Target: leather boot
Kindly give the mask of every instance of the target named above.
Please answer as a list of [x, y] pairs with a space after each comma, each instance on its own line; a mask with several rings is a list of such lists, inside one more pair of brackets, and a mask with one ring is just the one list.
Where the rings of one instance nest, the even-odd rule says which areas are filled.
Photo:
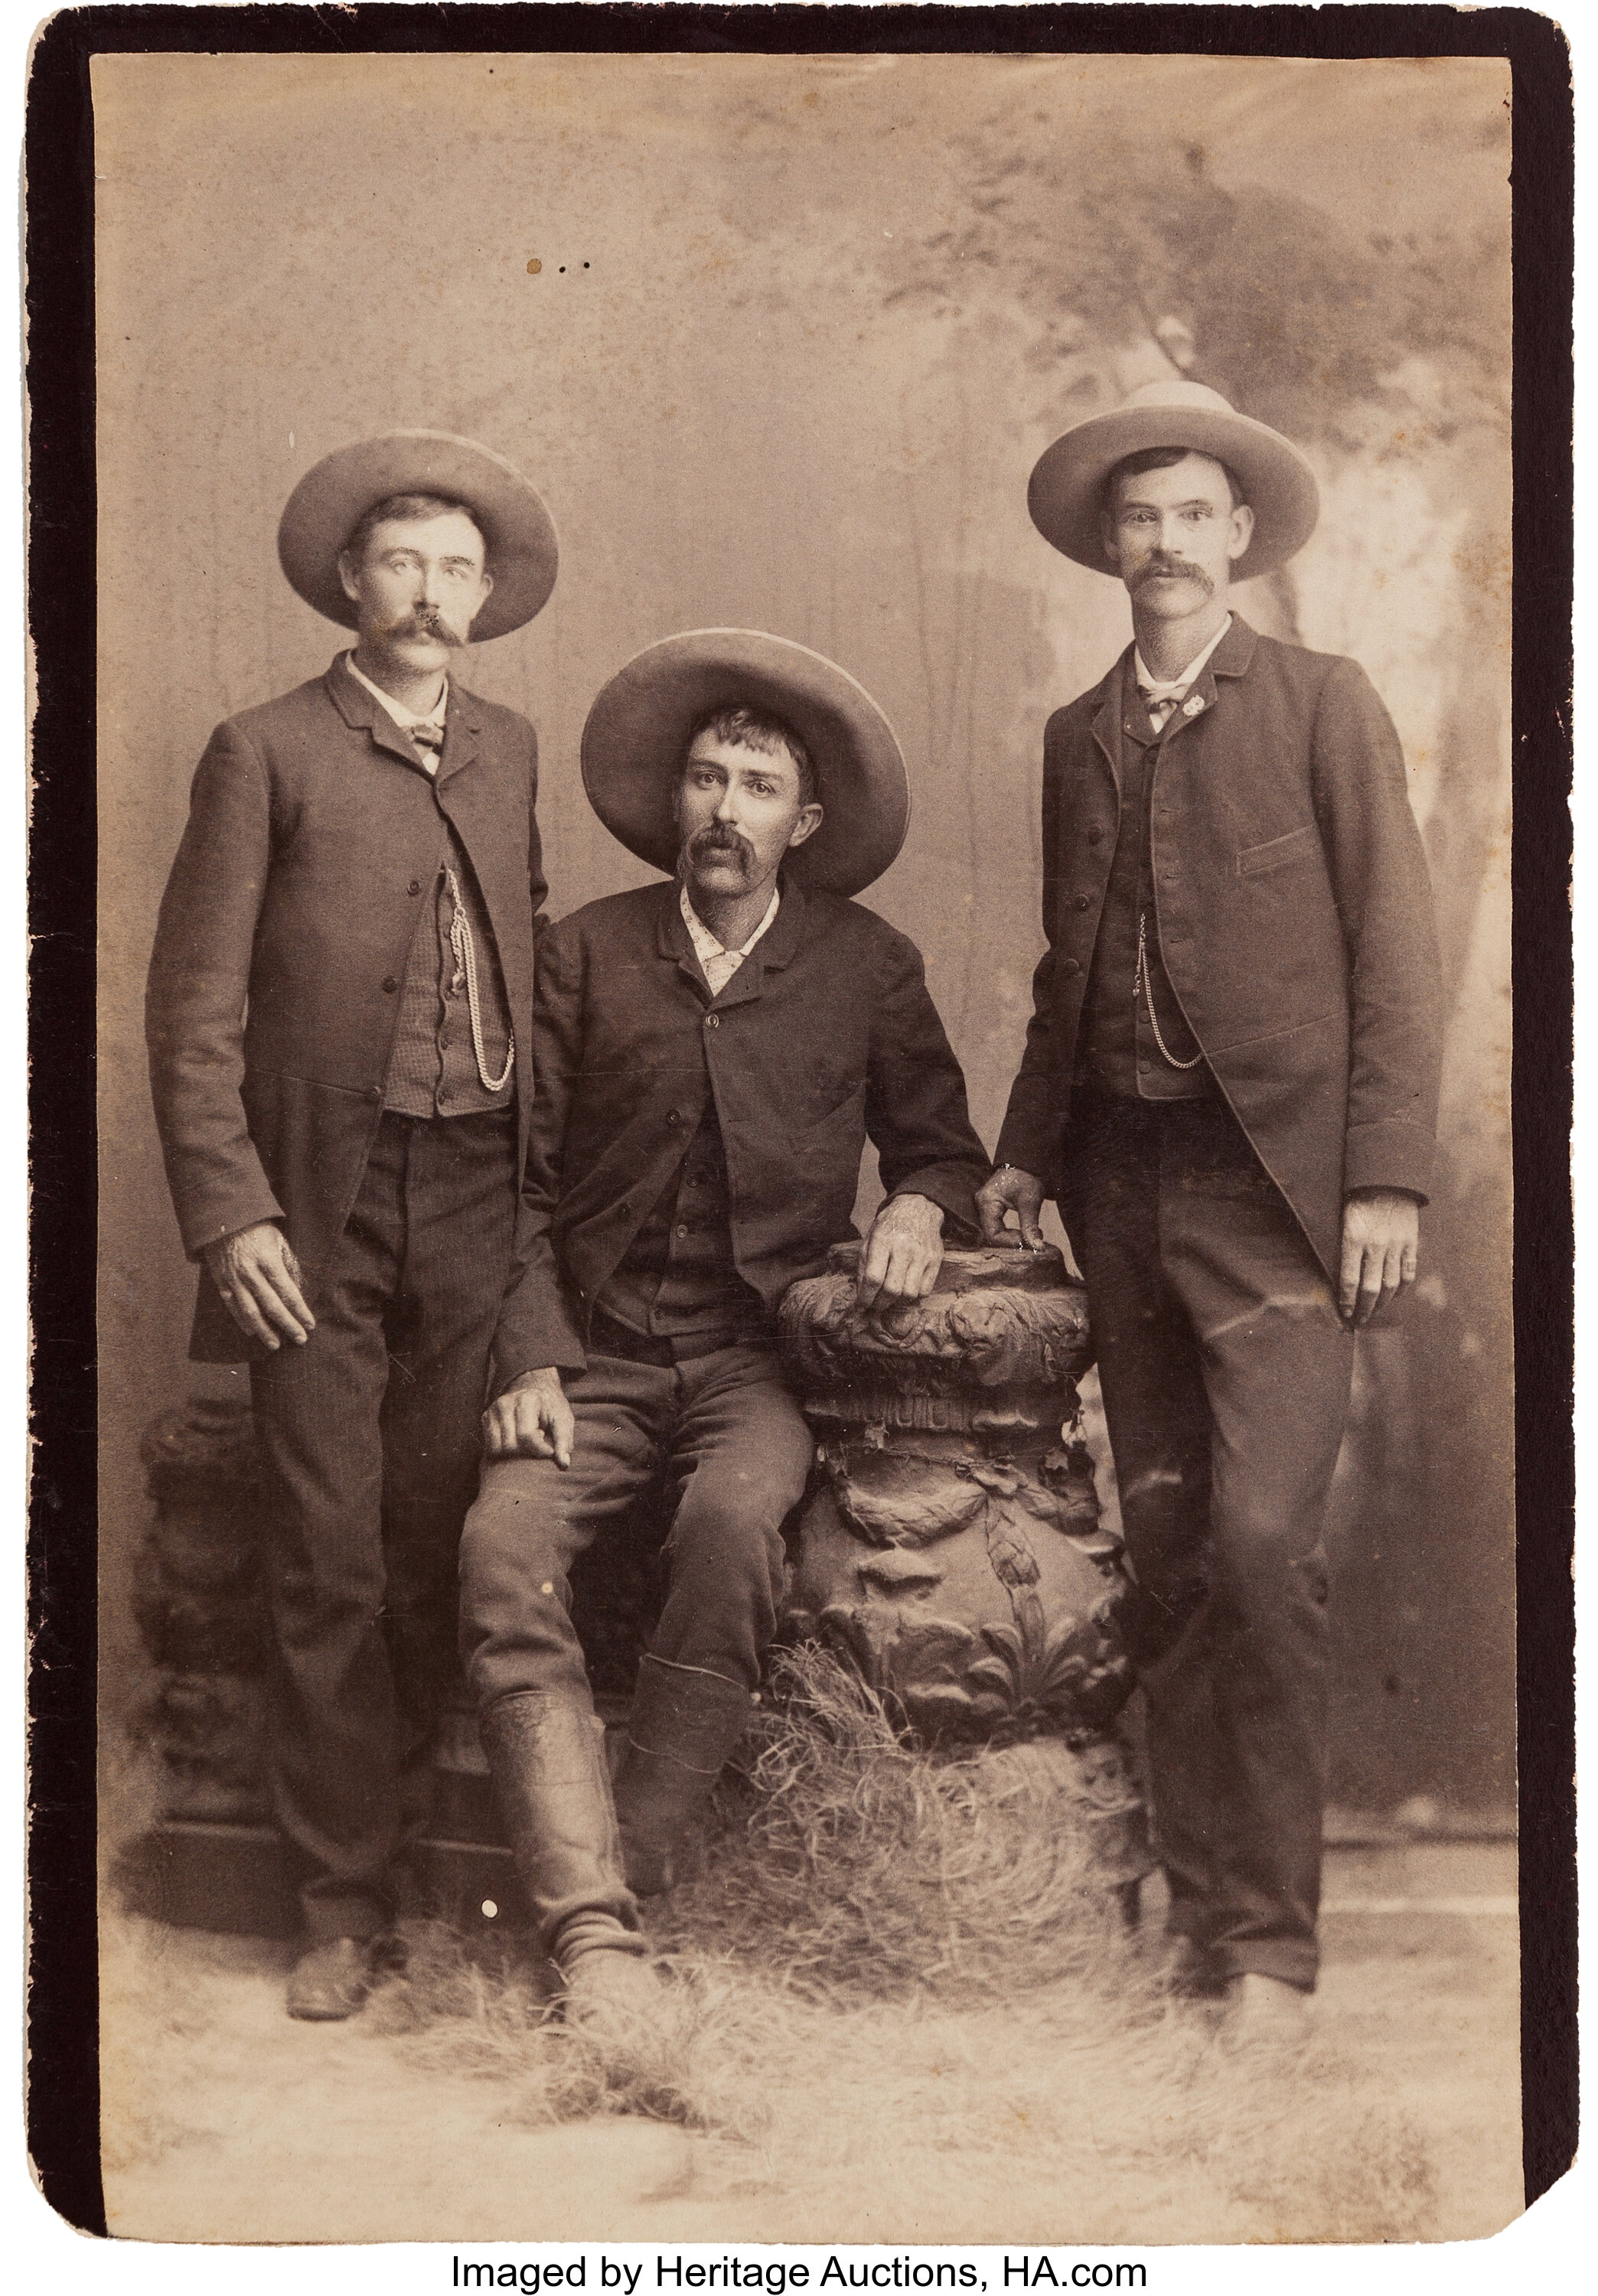
[[498, 1700], [480, 1718], [479, 1728], [502, 1818], [543, 1948], [565, 1975], [579, 1958], [602, 1951], [632, 1956], [646, 1954], [635, 1901], [625, 1882], [618, 1828], [603, 1755], [602, 1730], [585, 1692], [523, 1692]]
[[676, 1665], [646, 1655], [640, 1663], [626, 1749], [615, 1782], [615, 1800], [628, 1886], [638, 1896], [651, 1896], [670, 1888], [687, 1831], [706, 1805], [723, 1767], [742, 1737], [750, 1718], [750, 1693], [742, 1685], [704, 1670]]

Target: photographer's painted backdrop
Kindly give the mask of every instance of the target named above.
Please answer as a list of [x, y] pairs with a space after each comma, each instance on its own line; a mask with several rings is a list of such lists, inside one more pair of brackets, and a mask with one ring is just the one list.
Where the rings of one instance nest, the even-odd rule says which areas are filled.
[[388, 428], [420, 424], [471, 434], [525, 467], [551, 504], [563, 547], [554, 600], [535, 624], [463, 662], [463, 679], [537, 725], [553, 914], [646, 876], [588, 813], [577, 769], [579, 731], [593, 693], [633, 651], [674, 628], [740, 623], [790, 635], [843, 661], [889, 710], [910, 758], [915, 813], [905, 854], [867, 898], [918, 941], [990, 1146], [1019, 1052], [1037, 954], [1040, 732], [1050, 709], [1098, 678], [1129, 634], [1124, 594], [1052, 553], [1026, 516], [1027, 472], [1057, 431], [1151, 374], [1182, 367], [1302, 441], [1323, 483], [1321, 529], [1286, 576], [1242, 596], [1258, 625], [1362, 661], [1397, 719], [1437, 889], [1450, 1004], [1439, 1177], [1408, 1328], [1368, 1339], [1333, 1512], [1340, 1669], [1334, 1792], [1364, 1808], [1506, 1809], [1514, 1786], [1508, 1132], [1508, 67], [1487, 61], [1308, 62], [1211, 58], [99, 57], [95, 59], [99, 399], [102, 1547], [112, 1707], [135, 1679], [127, 1567], [145, 1521], [136, 1440], [159, 1408], [234, 1378], [184, 1363], [193, 1285], [168, 1210], [144, 1079], [139, 1005], [155, 914], [199, 753], [217, 719], [322, 671], [342, 637], [291, 594], [275, 566], [275, 525], [291, 485], [329, 447]]

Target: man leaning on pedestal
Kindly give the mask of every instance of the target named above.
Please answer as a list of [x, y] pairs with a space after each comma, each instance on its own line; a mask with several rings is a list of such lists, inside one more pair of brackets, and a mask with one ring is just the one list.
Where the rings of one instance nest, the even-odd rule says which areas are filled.
[[250, 1362], [253, 1406], [267, 1472], [262, 1529], [275, 1652], [268, 1756], [275, 1806], [293, 1858], [308, 1942], [289, 1981], [291, 2015], [337, 2020], [359, 2008], [400, 1897], [404, 1844], [424, 1817], [432, 1717], [452, 1667], [455, 1544], [476, 1482], [489, 1356], [513, 1254], [521, 1147], [529, 1118], [535, 921], [545, 894], [536, 820], [537, 742], [527, 719], [467, 693], [448, 673], [455, 649], [519, 627], [542, 609], [556, 577], [555, 534], [534, 488], [496, 455], [447, 434], [406, 430], [336, 451], [306, 475], [284, 510], [278, 541], [284, 573], [307, 603], [357, 634], [324, 675], [217, 727], [195, 774], [189, 820], [161, 906], [148, 987], [147, 1032], [156, 1115], [184, 1244], [202, 1269], [191, 1356]]
[[[550, 931], [543, 946], [533, 1035], [539, 1081], [525, 1182], [530, 1248], [506, 1309], [520, 1354], [496, 1353], [511, 1377], [487, 1416], [487, 1464], [462, 1544], [462, 1651], [500, 1805], [523, 1884], [575, 2016], [593, 2029], [652, 2005], [635, 1899], [669, 1886], [678, 1849], [745, 1727], [782, 1597], [784, 1520], [803, 1495], [814, 1447], [775, 1353], [775, 1311], [789, 1284], [824, 1268], [829, 1246], [848, 1236], [865, 1139], [875, 1142], [887, 1196], [863, 1251], [858, 1298], [879, 1313], [933, 1287], [947, 1221], [975, 1238], [974, 1190], [988, 1164], [967, 1117], [964, 1086], [909, 940], [850, 898], [889, 865], [909, 816], [906, 769], [888, 721], [848, 674], [799, 645], [757, 633], [707, 630], [665, 640], [627, 664], [594, 704], [582, 744], [587, 794], [610, 830], [669, 881], [590, 904]], [[573, 1561], [643, 1492], [663, 1485], [673, 1501], [668, 1599], [640, 1670], [614, 1800], [569, 1602]]]
[[1323, 1521], [1348, 1400], [1355, 1332], [1413, 1282], [1432, 1158], [1439, 1054], [1439, 989], [1429, 882], [1394, 726], [1356, 663], [1258, 636], [1229, 603], [1232, 583], [1282, 564], [1308, 539], [1319, 509], [1314, 474], [1291, 443], [1194, 381], [1152, 382], [1056, 440], [1032, 473], [1034, 521], [1057, 549], [1127, 586], [1135, 642], [1098, 685], [1052, 717], [1045, 733], [1043, 803], [1045, 955], [1035, 975], [1033, 1015], [981, 1212], [991, 1234], [1012, 1210], [1032, 1242], [1045, 1198], [1055, 1198], [1085, 1280], [1138, 1607], [1153, 1814], [1186, 1979], [1226, 1996], [1224, 2029], [1237, 2043], [1293, 2044], [1316, 1978], [1328, 1652]]

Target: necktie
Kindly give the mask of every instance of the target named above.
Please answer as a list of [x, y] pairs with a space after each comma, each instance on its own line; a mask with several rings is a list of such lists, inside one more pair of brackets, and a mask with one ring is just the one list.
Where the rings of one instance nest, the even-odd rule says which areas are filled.
[[439, 762], [446, 732], [442, 725], [430, 722], [414, 723], [407, 729], [412, 739], [422, 754], [424, 763], [435, 771]]
[[1161, 731], [1180, 701], [1184, 687], [1180, 684], [1158, 686], [1139, 685], [1138, 690], [1157, 731]]

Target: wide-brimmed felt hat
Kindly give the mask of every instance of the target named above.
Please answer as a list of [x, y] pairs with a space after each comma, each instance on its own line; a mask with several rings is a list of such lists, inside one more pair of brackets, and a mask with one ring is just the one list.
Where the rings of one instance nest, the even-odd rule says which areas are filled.
[[1181, 447], [1225, 463], [1236, 476], [1245, 500], [1255, 513], [1250, 546], [1233, 564], [1233, 579], [1242, 581], [1285, 563], [1307, 540], [1318, 519], [1319, 494], [1313, 470], [1299, 449], [1271, 427], [1239, 413], [1214, 389], [1180, 377], [1143, 384], [1115, 408], [1084, 419], [1054, 441], [1034, 467], [1028, 487], [1028, 506], [1035, 524], [1054, 547], [1080, 564], [1114, 577], [1119, 571], [1105, 553], [1101, 524], [1104, 481], [1117, 463], [1146, 448]]
[[335, 450], [314, 465], [295, 488], [280, 521], [277, 547], [283, 571], [295, 590], [319, 612], [349, 627], [356, 627], [356, 613], [340, 582], [337, 559], [365, 512], [391, 496], [430, 493], [458, 501], [470, 509], [483, 529], [493, 589], [472, 623], [472, 642], [496, 637], [521, 627], [539, 612], [553, 588], [558, 563], [558, 541], [547, 508], [528, 480], [504, 458], [471, 440], [431, 430], [398, 430]]
[[815, 769], [824, 819], [783, 865], [807, 886], [852, 896], [883, 873], [903, 847], [910, 814], [908, 775], [897, 740], [884, 713], [856, 680], [832, 660], [792, 641], [754, 630], [712, 628], [677, 634], [643, 649], [609, 681], [592, 705], [582, 736], [581, 766], [586, 794], [600, 819], [631, 852], [668, 873], [676, 871], [680, 841], [672, 801], [693, 727], [714, 710], [743, 706], [771, 713], [784, 720], [805, 743]]

